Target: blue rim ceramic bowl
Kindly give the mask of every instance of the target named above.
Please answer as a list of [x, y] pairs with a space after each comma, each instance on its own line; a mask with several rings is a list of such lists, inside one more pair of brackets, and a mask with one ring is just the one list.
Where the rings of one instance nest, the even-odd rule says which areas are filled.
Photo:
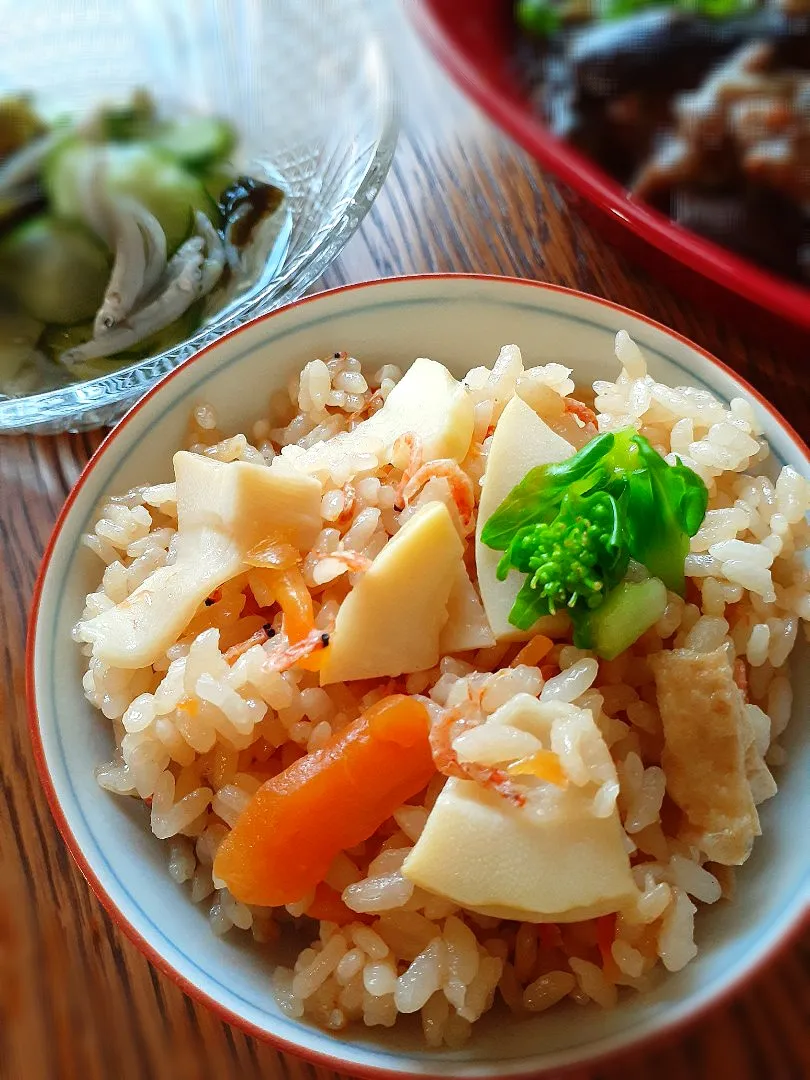
[[655, 322], [603, 300], [551, 286], [498, 278], [440, 276], [396, 279], [344, 288], [306, 299], [246, 325], [187, 361], [147, 394], [108, 437], [84, 471], [62, 511], [44, 557], [31, 614], [28, 648], [28, 698], [32, 741], [49, 803], [70, 851], [114, 921], [159, 969], [224, 1019], [283, 1048], [345, 1073], [381, 1076], [522, 1077], [587, 1064], [678, 1028], [738, 987], [796, 931], [810, 910], [810, 849], [801, 839], [801, 823], [810, 820], [810, 730], [805, 723], [810, 695], [806, 647], [794, 667], [795, 713], [785, 739], [790, 761], [778, 771], [779, 794], [761, 807], [763, 834], [739, 876], [736, 901], [703, 909], [696, 921], [699, 956], [683, 971], [666, 977], [646, 996], [628, 996], [612, 1011], [569, 1006], [523, 1020], [492, 1012], [478, 1025], [470, 1044], [455, 1052], [425, 1049], [417, 1024], [393, 1030], [350, 1028], [339, 1037], [281, 1015], [270, 992], [270, 957], [263, 949], [242, 944], [237, 937], [215, 938], [204, 914], [166, 872], [166, 848], [151, 835], [143, 805], [102, 792], [94, 780], [93, 768], [111, 755], [111, 734], [82, 696], [80, 658], [69, 633], [99, 575], [97, 560], [78, 542], [102, 499], [135, 485], [171, 479], [171, 455], [181, 444], [189, 411], [201, 401], [214, 400], [223, 429], [243, 430], [264, 411], [267, 398], [310, 359], [345, 349], [375, 368], [386, 362], [406, 366], [417, 356], [431, 356], [459, 374], [496, 358], [500, 344], [517, 342], [528, 365], [555, 360], [573, 367], [580, 382], [614, 373], [613, 340], [617, 330], [625, 327], [643, 348], [655, 378], [707, 387], [721, 398], [746, 397], [759, 414], [776, 460], [810, 475], [810, 452], [797, 435], [752, 388], [711, 356]]

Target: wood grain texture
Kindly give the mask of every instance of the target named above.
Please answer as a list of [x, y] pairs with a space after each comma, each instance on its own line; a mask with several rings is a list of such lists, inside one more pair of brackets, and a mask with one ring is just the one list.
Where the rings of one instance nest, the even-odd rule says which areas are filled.
[[[0, 1080], [175, 1080], [330, 1079], [334, 1074], [283, 1055], [223, 1024], [155, 971], [109, 920], [69, 858], [53, 824], [36, 776], [26, 731], [24, 692], [24, 642], [26, 615], [40, 558], [59, 507], [103, 433], [0, 441], [0, 1009]], [[626, 265], [568, 209], [547, 178], [452, 90], [409, 36], [394, 10], [396, 54], [407, 86], [401, 143], [388, 182], [360, 232], [325, 276], [320, 287], [397, 274], [436, 271], [474, 271], [550, 280], [605, 296], [665, 322], [716, 353], [764, 392], [800, 431], [810, 431], [810, 379], [804, 369], [782, 365], [779, 355], [745, 341], [731, 325], [716, 322]], [[573, 1076], [578, 1080], [716, 1080], [799, 1080], [810, 1077], [810, 935], [794, 945], [741, 994], [665, 1046]]]

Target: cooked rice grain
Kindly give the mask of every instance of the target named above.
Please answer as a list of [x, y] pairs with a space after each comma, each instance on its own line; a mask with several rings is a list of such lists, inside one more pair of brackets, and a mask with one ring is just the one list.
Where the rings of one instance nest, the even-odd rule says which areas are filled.
[[[513, 923], [469, 913], [412, 885], [401, 873], [402, 862], [419, 837], [444, 780], [438, 774], [422, 797], [400, 808], [377, 837], [336, 859], [326, 879], [359, 918], [340, 928], [322, 922], [292, 968], [276, 967], [271, 985], [280, 1009], [291, 1018], [310, 1017], [331, 1031], [353, 1022], [390, 1028], [400, 1013], [418, 1013], [428, 1046], [459, 1047], [497, 994], [513, 1013], [542, 1012], [566, 998], [612, 1007], [620, 985], [642, 990], [648, 972], [659, 963], [676, 972], [696, 954], [692, 926], [698, 906], [732, 895], [734, 872], [714, 865], [668, 827], [662, 727], [648, 655], [664, 648], [727, 649], [746, 677], [752, 752], [775, 767], [786, 757], [778, 741], [791, 717], [792, 691], [787, 664], [801, 621], [810, 619], [810, 569], [807, 562], [810, 483], [787, 466], [775, 478], [758, 472], [768, 453], [754, 408], [739, 398], [725, 406], [704, 389], [662, 386], [648, 374], [642, 350], [622, 331], [617, 336], [618, 378], [593, 384], [600, 432], [635, 425], [671, 462], [676, 454], [707, 482], [710, 507], [687, 556], [688, 602], [671, 592], [659, 622], [629, 652], [608, 663], [572, 646], [564, 615], [544, 621], [555, 645], [539, 662], [525, 663], [510, 643], [443, 660], [437, 669], [406, 675], [405, 692], [424, 695], [434, 716], [461, 702], [475, 702], [482, 721], [520, 694], [531, 694], [553, 710], [551, 744], [570, 783], [591, 787], [596, 814], [609, 814], [617, 801], [639, 892], [635, 907], [615, 918], [607, 944], [594, 921], [562, 927]], [[88, 595], [74, 638], [88, 660], [82, 686], [89, 701], [112, 723], [116, 755], [95, 774], [108, 791], [151, 801], [151, 831], [168, 842], [169, 875], [207, 908], [213, 932], [250, 931], [257, 941], [275, 941], [284, 923], [304, 915], [312, 896], [277, 911], [240, 905], [211, 873], [216, 851], [263, 779], [323, 745], [384, 691], [346, 684], [322, 688], [308, 671], [268, 671], [262, 643], [226, 660], [228, 646], [241, 643], [245, 602], [272, 608], [273, 596], [256, 569], [227, 584], [152, 669], [120, 672], [97, 660], [82, 634], [82, 622], [126, 599], [156, 568], [174, 561], [177, 507], [174, 483], [140, 487], [107, 502], [84, 543], [104, 564], [98, 589]], [[474, 407], [473, 445], [457, 476], [431, 478], [403, 514], [396, 509], [405, 460], [382, 466], [383, 443], [372, 438], [351, 458], [320, 472], [322, 530], [301, 564], [319, 630], [329, 630], [348, 589], [415, 507], [432, 497], [455, 508], [451, 482], [477, 497], [495, 422], [515, 393], [578, 446], [593, 432], [566, 411], [565, 398], [575, 392], [570, 369], [554, 363], [525, 370], [518, 349], [507, 345], [490, 368], [473, 368], [464, 379]], [[198, 402], [190, 419], [188, 447], [222, 461], [253, 461], [290, 469], [304, 449], [342, 432], [380, 408], [402, 373], [391, 364], [365, 374], [356, 358], [338, 354], [309, 362], [244, 434], [222, 431], [214, 406]], [[537, 751], [540, 741], [509, 723], [507, 709], [501, 724], [475, 727], [454, 740], [459, 759], [496, 766]], [[770, 775], [759, 772], [758, 795], [772, 795]], [[278, 636], [283, 624], [273, 609], [267, 616]]]

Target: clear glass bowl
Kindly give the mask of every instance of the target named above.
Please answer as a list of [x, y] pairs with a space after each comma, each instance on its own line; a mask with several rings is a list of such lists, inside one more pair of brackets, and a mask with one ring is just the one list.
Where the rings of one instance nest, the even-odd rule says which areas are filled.
[[0, 0], [3, 47], [0, 51], [0, 93], [29, 91], [46, 114], [90, 111], [99, 101], [125, 98], [134, 87], [146, 87], [164, 108], [214, 114], [232, 119], [240, 133], [238, 167], [277, 174], [286, 194], [287, 218], [266, 270], [252, 287], [187, 341], [161, 354], [104, 377], [23, 398], [0, 399], [0, 432], [52, 433], [84, 430], [112, 423], [159, 378], [195, 351], [247, 320], [303, 294], [339, 252], [368, 211], [385, 178], [396, 144], [396, 97], [370, 0], [115, 0], [28, 0], [24, 19], [19, 17], [18, 0]]

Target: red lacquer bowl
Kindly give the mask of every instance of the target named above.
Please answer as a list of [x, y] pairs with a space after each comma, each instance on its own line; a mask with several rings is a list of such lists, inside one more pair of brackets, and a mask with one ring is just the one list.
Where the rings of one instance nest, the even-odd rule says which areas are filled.
[[437, 58], [468, 94], [478, 102], [490, 117], [576, 194], [577, 208], [605, 237], [656, 276], [714, 312], [744, 322], [745, 327], [789, 343], [810, 345], [810, 290], [787, 281], [673, 223], [668, 217], [628, 198], [625, 190], [592, 162], [553, 135], [537, 115], [511, 64], [512, 6], [509, 0], [413, 0], [411, 7], [415, 23]]

